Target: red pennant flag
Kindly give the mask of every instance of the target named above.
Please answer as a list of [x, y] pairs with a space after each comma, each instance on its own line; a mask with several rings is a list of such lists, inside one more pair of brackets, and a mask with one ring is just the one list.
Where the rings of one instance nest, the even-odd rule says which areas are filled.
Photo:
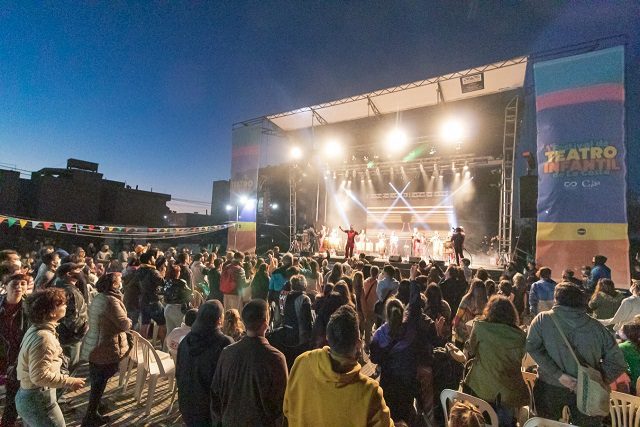
[[51, 227], [52, 223], [50, 222], [42, 222], [43, 228], [44, 230], [48, 230]]

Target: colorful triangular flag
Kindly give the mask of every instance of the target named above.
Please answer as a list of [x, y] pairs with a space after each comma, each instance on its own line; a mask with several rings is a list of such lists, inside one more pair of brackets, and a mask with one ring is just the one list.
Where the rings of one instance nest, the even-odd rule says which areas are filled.
[[99, 226], [99, 228], [101, 232], [104, 231], [105, 227], [106, 226]]
[[56, 230], [60, 230], [63, 225], [64, 224], [55, 222], [54, 225], [54, 226]]
[[32, 223], [32, 228], [36, 229], [35, 228], [40, 224], [40, 221], [31, 221]]
[[66, 225], [65, 223], [65, 226], [68, 232], [69, 230], [69, 232], [72, 231], [73, 227], [73, 224], [71, 224], [67, 223]]
[[83, 230], [85, 226], [83, 225], [78, 225], [78, 229], [79, 231], [83, 231]]
[[19, 221], [20, 227], [23, 228], [27, 225], [28, 221], [29, 220], [22, 219], [20, 220]]
[[9, 217], [7, 221], [8, 221], [8, 226], [11, 227], [18, 221], [16, 220], [18, 219], [14, 218]]
[[42, 225], [43, 223], [43, 228], [44, 230], [48, 230], [51, 227], [52, 223], [50, 222], [43, 222]]

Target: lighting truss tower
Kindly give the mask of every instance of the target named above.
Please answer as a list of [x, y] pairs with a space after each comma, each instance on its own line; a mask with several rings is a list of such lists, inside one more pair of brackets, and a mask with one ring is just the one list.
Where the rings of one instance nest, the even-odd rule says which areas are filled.
[[515, 160], [515, 149], [517, 133], [518, 109], [519, 97], [515, 96], [505, 107], [505, 115], [503, 141], [503, 151], [501, 181], [501, 193], [499, 223], [499, 233], [498, 237], [499, 241], [499, 263], [506, 263], [512, 259], [513, 203], [513, 191]]
[[297, 171], [293, 166], [289, 172], [289, 209], [289, 237], [290, 245], [289, 252], [295, 252], [296, 241], [297, 221], [297, 208], [296, 187]]

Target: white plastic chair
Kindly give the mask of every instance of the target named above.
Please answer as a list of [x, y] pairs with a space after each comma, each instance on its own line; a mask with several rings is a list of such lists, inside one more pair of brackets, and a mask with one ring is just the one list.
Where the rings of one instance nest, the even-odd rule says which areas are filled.
[[[171, 397], [169, 407], [167, 413], [167, 415], [169, 415], [173, 409], [173, 405], [175, 401], [175, 397], [178, 390], [177, 389], [177, 383], [175, 383], [173, 389], [171, 393]], [[174, 350], [167, 346], [170, 355], [173, 361], [175, 366], [177, 367], [177, 351]]]
[[523, 427], [574, 427], [570, 424], [567, 424], [562, 422], [538, 417], [533, 417], [526, 422]]
[[167, 378], [169, 391], [173, 392], [175, 372], [175, 363], [169, 354], [161, 351], [156, 350], [150, 342], [138, 335], [137, 340], [142, 353], [142, 361], [138, 361], [136, 387], [136, 400], [141, 404], [142, 392], [145, 380], [149, 374], [146, 408], [146, 416], [150, 414], [154, 399], [157, 382], [159, 378]]
[[612, 427], [636, 427], [640, 426], [640, 397], [615, 391], [612, 391], [610, 395], [610, 412], [612, 424]]
[[528, 406], [522, 407], [519, 414], [518, 418], [521, 425], [533, 414], [535, 414], [535, 411], [533, 395], [533, 388], [537, 379], [537, 375], [534, 373], [522, 371], [522, 376], [525, 383], [527, 387], [530, 397]]
[[444, 389], [441, 393], [440, 397], [441, 403], [444, 413], [444, 417], [448, 424], [450, 407], [457, 401], [469, 403], [475, 405], [483, 415], [487, 414], [491, 422], [485, 425], [488, 427], [499, 427], [498, 416], [492, 407], [485, 401], [481, 399], [461, 392], [448, 389]]
[[119, 368], [119, 379], [118, 386], [121, 390], [119, 391], [123, 394], [126, 391], [133, 368], [139, 366], [137, 365], [143, 361], [142, 351], [138, 341], [140, 334], [132, 329], [131, 332], [133, 338], [132, 347], [127, 357], [120, 361]]

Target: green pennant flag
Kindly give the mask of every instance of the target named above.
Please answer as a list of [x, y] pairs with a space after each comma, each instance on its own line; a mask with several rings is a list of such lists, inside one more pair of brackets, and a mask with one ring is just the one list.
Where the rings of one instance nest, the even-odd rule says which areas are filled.
[[17, 219], [15, 218], [10, 217], [6, 220], [8, 221], [8, 226], [11, 227], [17, 222]]

